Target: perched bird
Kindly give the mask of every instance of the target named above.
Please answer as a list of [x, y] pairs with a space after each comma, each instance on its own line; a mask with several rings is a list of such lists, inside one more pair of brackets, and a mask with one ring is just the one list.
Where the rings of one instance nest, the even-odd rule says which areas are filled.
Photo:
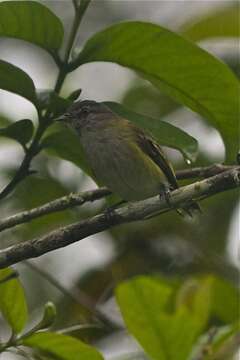
[[[104, 104], [93, 101], [86, 100], [75, 102], [59, 120], [68, 123], [76, 132], [79, 136], [85, 153], [90, 166], [96, 179], [102, 184], [107, 186], [111, 191], [119, 196], [122, 200], [129, 201], [141, 200], [159, 194], [166, 194], [166, 189], [177, 189], [178, 185], [174, 171], [158, 143], [147, 133], [126, 119], [119, 116]], [[190, 208], [196, 208], [197, 203], [191, 202]]]

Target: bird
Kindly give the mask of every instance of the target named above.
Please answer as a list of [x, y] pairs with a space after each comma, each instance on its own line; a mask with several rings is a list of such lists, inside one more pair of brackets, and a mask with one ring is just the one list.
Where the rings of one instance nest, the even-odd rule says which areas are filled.
[[[114, 112], [104, 103], [90, 100], [82, 100], [72, 104], [58, 120], [67, 123], [76, 133], [80, 137], [80, 141], [94, 177], [98, 183], [106, 186], [113, 193], [119, 196], [123, 201], [127, 202], [143, 200], [156, 195], [163, 195], [169, 202], [169, 191], [174, 190], [179, 188], [174, 169], [164, 153], [161, 147], [151, 134], [140, 128], [127, 119], [120, 116]], [[184, 209], [191, 215], [193, 210], [198, 209], [198, 204], [192, 201]]]

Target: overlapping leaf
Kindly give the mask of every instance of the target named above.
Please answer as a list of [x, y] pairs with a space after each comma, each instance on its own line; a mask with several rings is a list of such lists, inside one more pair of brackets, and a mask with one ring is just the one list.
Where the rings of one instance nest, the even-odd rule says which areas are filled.
[[238, 131], [239, 113], [239, 83], [229, 68], [223, 63], [196, 45], [177, 34], [157, 25], [143, 22], [127, 22], [114, 25], [96, 34], [87, 42], [74, 65], [73, 69], [87, 62], [100, 61], [114, 62], [134, 70], [179, 102], [189, 107], [201, 115], [220, 131], [226, 146], [228, 160], [234, 161], [239, 145]]
[[95, 349], [86, 344], [79, 340], [72, 337], [61, 334], [54, 333], [48, 332], [43, 332], [34, 334], [23, 341], [23, 344], [31, 347], [53, 356], [57, 359], [66, 360], [103, 360], [103, 358], [99, 352]]
[[198, 148], [198, 144], [196, 139], [189, 135], [184, 131], [164, 121], [136, 113], [115, 102], [105, 102], [106, 105], [119, 115], [128, 119], [134, 123], [138, 126], [146, 130], [154, 136], [158, 140], [159, 144], [171, 147], [176, 149], [182, 152], [185, 158], [189, 159], [191, 161], [195, 161], [196, 159]]
[[[11, 327], [14, 333], [20, 333], [24, 327], [26, 323], [28, 315], [27, 307], [25, 298], [24, 291], [20, 282], [18, 278], [13, 278], [8, 281], [0, 283], [0, 311], [4, 317]], [[0, 271], [0, 280], [4, 280], [5, 278], [10, 276], [14, 272], [8, 268]]]
[[55, 126], [47, 133], [42, 142], [42, 146], [49, 154], [57, 156], [61, 158], [69, 161], [73, 163], [77, 166], [84, 170], [87, 174], [91, 175], [91, 170], [90, 170], [84, 155], [82, 147], [79, 136], [74, 132], [64, 125]]
[[23, 146], [27, 144], [30, 140], [33, 134], [34, 128], [32, 121], [28, 119], [22, 119], [4, 128], [0, 128], [0, 136], [8, 137], [17, 141]]
[[4, 1], [0, 3], [0, 36], [16, 38], [30, 42], [45, 49], [51, 53], [57, 51], [60, 47], [62, 43], [64, 30], [63, 31], [63, 26], [59, 18], [45, 6], [36, 1]]
[[198, 338], [206, 328], [209, 320], [217, 315], [219, 319], [223, 320], [222, 315], [224, 305], [221, 300], [216, 298], [220, 295], [216, 289], [216, 284], [226, 287], [223, 293], [231, 288], [229, 295], [230, 299], [227, 304], [231, 305], [234, 304], [234, 308], [226, 312], [228, 320], [232, 321], [233, 316], [237, 318], [236, 299], [236, 291], [229, 285], [220, 279], [210, 276], [206, 276], [199, 279], [189, 279], [180, 286], [171, 285], [171, 283], [160, 281], [156, 278], [144, 277], [138, 277], [119, 285], [116, 292], [117, 300], [124, 319], [129, 331], [139, 342], [150, 357], [155, 360], [184, 360], [188, 358]]
[[189, 38], [195, 41], [201, 40], [206, 38], [217, 37], [240, 37], [239, 14], [239, 5], [236, 1], [235, 5], [225, 7], [206, 15], [194, 20], [193, 18], [189, 23], [184, 25], [182, 29], [182, 33]]
[[7, 91], [12, 92], [25, 98], [32, 102], [33, 104], [37, 103], [34, 83], [30, 77], [21, 69], [7, 62], [0, 60], [0, 88]]

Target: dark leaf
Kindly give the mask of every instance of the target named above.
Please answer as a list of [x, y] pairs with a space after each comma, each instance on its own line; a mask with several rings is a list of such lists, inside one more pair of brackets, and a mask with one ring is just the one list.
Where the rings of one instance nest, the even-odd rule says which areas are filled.
[[84, 155], [81, 143], [79, 137], [70, 129], [65, 125], [59, 125], [51, 129], [51, 133], [44, 138], [42, 142], [42, 146], [47, 150], [49, 154], [57, 156], [65, 160], [70, 161], [79, 167], [89, 175], [91, 174], [91, 170], [90, 170]]
[[0, 60], [0, 88], [7, 91], [11, 92], [26, 98], [34, 104], [36, 104], [36, 100], [35, 87], [33, 82], [31, 78], [24, 71], [17, 67], [7, 62]]
[[61, 115], [70, 106], [72, 102], [71, 100], [60, 97], [57, 93], [52, 90], [42, 90], [37, 92], [37, 96], [39, 104], [42, 109], [46, 109], [47, 108], [53, 112], [55, 116]]
[[198, 145], [197, 140], [189, 135], [184, 131], [164, 121], [136, 113], [115, 102], [105, 102], [105, 104], [111, 108], [115, 112], [121, 116], [126, 118], [149, 132], [155, 137], [159, 144], [171, 147], [181, 151], [185, 158], [189, 159], [191, 161], [195, 161], [197, 156], [198, 149]]
[[59, 49], [62, 43], [64, 32], [63, 26], [59, 18], [45, 6], [36, 1], [4, 1], [0, 3], [0, 36], [16, 38], [30, 42], [43, 48], [50, 52], [50, 53], [55, 52]]
[[25, 146], [31, 139], [33, 134], [34, 128], [32, 121], [28, 119], [24, 119], [16, 122], [4, 128], [0, 128], [0, 136], [11, 138], [17, 141], [22, 145]]

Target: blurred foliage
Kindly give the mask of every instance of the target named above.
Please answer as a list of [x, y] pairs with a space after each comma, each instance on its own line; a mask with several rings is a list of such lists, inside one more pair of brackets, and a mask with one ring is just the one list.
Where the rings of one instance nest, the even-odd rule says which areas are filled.
[[[25, 274], [21, 271], [30, 298], [26, 299], [22, 284], [11, 269], [0, 270], [0, 311], [3, 317], [0, 327], [0, 353], [10, 346], [24, 345], [36, 360], [65, 359], [104, 359], [94, 345], [102, 340], [109, 345], [113, 338], [107, 336], [117, 334], [123, 326], [117, 306], [113, 301], [115, 295], [127, 329], [142, 347], [135, 359], [145, 358], [144, 351], [152, 359], [223, 360], [232, 359], [239, 346], [239, 294], [236, 284], [239, 278], [239, 272], [226, 255], [230, 225], [239, 200], [239, 192], [235, 190], [205, 200], [202, 204], [203, 215], [191, 220], [180, 217], [177, 213], [171, 212], [156, 218], [111, 229], [108, 233], [113, 249], [110, 259], [102, 266], [92, 265], [78, 273], [73, 284], [67, 284], [62, 296], [58, 298], [56, 315], [55, 306], [44, 302], [51, 299], [52, 277], [58, 279], [58, 272], [48, 276], [37, 275], [29, 269]], [[166, 122], [166, 138], [161, 139], [162, 119], [183, 106], [188, 106], [209, 121], [210, 126], [218, 130], [225, 142], [229, 160], [233, 162], [239, 141], [238, 127], [239, 101], [237, 94], [237, 81], [228, 66], [239, 72], [239, 59], [224, 60], [227, 65], [177, 34], [162, 27], [148, 23], [130, 22], [123, 24], [116, 24], [92, 36], [80, 52], [75, 48], [72, 67], [93, 61], [112, 61], [135, 71], [139, 77], [131, 83], [122, 96], [121, 102], [129, 111], [116, 104], [126, 117], [154, 130], [159, 142], [187, 152], [188, 157], [196, 158], [196, 140], [181, 130]], [[55, 123], [46, 129], [40, 143], [42, 152], [32, 163], [33, 174], [20, 183], [14, 192], [0, 204], [0, 212], [5, 216], [24, 210], [29, 210], [69, 193], [69, 189], [76, 191], [85, 188], [84, 178], [75, 177], [77, 167], [90, 176], [91, 171], [86, 163], [78, 137], [66, 127]], [[61, 20], [45, 6], [33, 1], [6, 1], [0, 3], [0, 37], [9, 37], [26, 41], [47, 51], [60, 66], [58, 53], [63, 40], [63, 28]], [[79, 97], [81, 90], [71, 92], [65, 91], [63, 98], [56, 89], [36, 90], [32, 79], [21, 69], [0, 59], [0, 88], [22, 96], [34, 103], [38, 111], [40, 126], [45, 126], [46, 114], [50, 115], [50, 120], [63, 113], [72, 101]], [[1, 234], [1, 247], [36, 238], [56, 228], [90, 216], [106, 207], [101, 205], [71, 209], [45, 216]], [[216, 37], [239, 37], [238, 3], [203, 16], [193, 18], [178, 31], [193, 41]], [[13, 143], [8, 137], [16, 140], [26, 147], [35, 134], [31, 120], [18, 120], [13, 124], [5, 114], [0, 116], [1, 149]], [[109, 14], [109, 24], [122, 20], [120, 13], [115, 13], [110, 2], [93, 3], [91, 22], [102, 11]], [[63, 160], [72, 162], [73, 178], [61, 179]], [[17, 170], [7, 164], [1, 171], [1, 176], [8, 182]], [[115, 328], [97, 318], [99, 308], [115, 324]], [[209, 159], [200, 154], [195, 163], [196, 167], [211, 163]], [[14, 334], [7, 345], [1, 331], [9, 328]], [[61, 259], [67, 274], [73, 265]], [[43, 314], [37, 322], [35, 313], [45, 305]], [[176, 168], [185, 168], [185, 164], [181, 159], [176, 161]], [[46, 258], [40, 265], [47, 270], [50, 261]], [[187, 145], [180, 142], [180, 134], [186, 134]], [[183, 124], [185, 131], [192, 127], [188, 123]], [[175, 144], [177, 130], [180, 143]], [[133, 112], [142, 114], [138, 119]], [[182, 186], [190, 181], [181, 181]], [[55, 6], [51, 1], [49, 7]]]
[[223, 37], [240, 37], [240, 32], [239, 21], [240, 11], [239, 2], [235, 1], [231, 6], [226, 6], [221, 9], [208, 14], [204, 17], [200, 17], [199, 19], [192, 20], [188, 23], [184, 25], [181, 31], [185, 36], [192, 40], [197, 41], [208, 38]]

